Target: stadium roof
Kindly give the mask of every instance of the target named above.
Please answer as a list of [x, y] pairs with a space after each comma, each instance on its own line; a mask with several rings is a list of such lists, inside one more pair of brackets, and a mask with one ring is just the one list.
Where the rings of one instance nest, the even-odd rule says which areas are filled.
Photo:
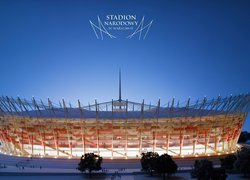
[[243, 95], [232, 96], [224, 98], [220, 97], [214, 98], [210, 100], [206, 98], [193, 102], [189, 99], [183, 103], [176, 102], [174, 97], [168, 104], [161, 106], [160, 99], [156, 105], [144, 104], [144, 100], [140, 103], [138, 103], [120, 99], [102, 103], [98, 103], [96, 99], [94, 105], [82, 106], [78, 99], [78, 106], [73, 106], [69, 103], [66, 103], [64, 99], [57, 104], [52, 102], [48, 99], [46, 102], [41, 100], [37, 101], [34, 97], [30, 100], [15, 98], [4, 96], [0, 97], [0, 116], [14, 116], [33, 117], [56, 118], [92, 118], [107, 119], [115, 118], [113, 119], [138, 118], [161, 118], [199, 116], [215, 115], [241, 112], [248, 112], [250, 108], [250, 94], [241, 94]]
[[219, 96], [219, 97], [208, 100], [205, 96], [203, 99], [191, 102], [190, 97], [186, 102], [180, 103], [173, 98], [172, 100], [165, 105], [161, 105], [160, 100], [154, 105], [144, 103], [144, 100], [140, 103], [123, 100], [121, 96], [121, 71], [119, 71], [119, 99], [110, 101], [108, 102], [100, 103], [95, 100], [95, 104], [84, 106], [81, 105], [80, 100], [77, 101], [78, 106], [72, 106], [71, 103], [66, 103], [64, 99], [57, 104], [51, 101], [48, 97], [47, 101], [37, 100], [34, 97], [30, 100], [22, 99], [18, 97], [16, 98], [5, 96], [0, 97], [0, 116], [15, 116], [30, 117], [53, 118], [89, 118], [110, 119], [143, 118], [165, 118], [178, 117], [201, 116], [215, 115], [239, 112], [241, 113], [248, 112], [250, 108], [250, 94], [244, 94], [223, 98]]

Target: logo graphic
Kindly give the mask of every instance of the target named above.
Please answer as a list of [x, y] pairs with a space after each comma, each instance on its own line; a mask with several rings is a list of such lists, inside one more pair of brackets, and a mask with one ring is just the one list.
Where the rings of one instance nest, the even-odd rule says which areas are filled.
[[145, 39], [151, 26], [153, 22], [153, 20], [151, 20], [151, 22], [145, 26], [143, 26], [144, 24], [144, 16], [143, 16], [141, 21], [138, 27], [137, 28], [131, 35], [127, 36], [127, 38], [131, 39], [132, 37], [138, 33], [139, 33], [139, 41], [141, 38], [141, 36], [144, 30], [146, 31], [144, 34], [143, 39]]
[[[103, 33], [107, 34], [110, 38], [116, 38], [116, 37], [112, 35], [106, 30], [99, 17], [100, 16], [97, 16], [98, 22], [98, 26], [91, 22], [93, 21], [90, 21], [90, 23], [95, 34], [97, 38], [98, 39], [102, 38], [101, 39], [103, 40]], [[100, 33], [100, 37], [98, 35], [97, 30], [96, 32], [95, 27]]]
[[96, 24], [89, 20], [91, 26], [97, 39], [103, 40], [106, 38], [110, 38], [112, 39], [117, 38], [120, 36], [123, 38], [131, 39], [137, 37], [138, 37], [139, 40], [144, 39], [147, 37], [150, 28], [153, 22], [153, 20], [152, 20], [148, 23], [145, 26], [145, 16], [142, 17], [140, 23], [139, 22], [136, 15], [106, 15], [106, 16], [103, 21], [98, 15], [97, 18], [97, 22]]

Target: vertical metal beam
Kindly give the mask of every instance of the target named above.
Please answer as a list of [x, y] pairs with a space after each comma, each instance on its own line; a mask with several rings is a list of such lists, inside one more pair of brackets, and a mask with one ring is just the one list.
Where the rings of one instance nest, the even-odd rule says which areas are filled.
[[215, 136], [214, 139], [215, 137], [214, 142], [215, 142], [214, 147], [216, 154], [217, 152], [217, 148], [218, 138], [216, 134]]
[[15, 109], [13, 110], [12, 106], [8, 97], [7, 95], [6, 98], [4, 102], [6, 106], [7, 106], [11, 113], [12, 115], [14, 112], [14, 116], [16, 112]]
[[173, 117], [174, 103], [175, 99], [173, 98], [171, 103], [171, 107], [169, 109], [170, 112], [169, 113], [170, 117]]
[[78, 108], [80, 112], [80, 117], [83, 118], [83, 112], [80, 101], [78, 98]]
[[32, 155], [34, 155], [34, 144], [33, 131], [31, 134], [32, 147]]
[[[122, 100], [121, 95], [121, 69], [119, 69], [119, 102], [123, 101]], [[120, 107], [121, 109], [121, 106]]]
[[53, 113], [54, 115], [55, 113], [53, 106], [53, 105], [50, 99], [48, 97], [48, 104], [49, 108]]
[[64, 99], [62, 98], [63, 105], [64, 109], [64, 113], [66, 121], [66, 126], [68, 139], [68, 143], [71, 157], [72, 155], [72, 143], [71, 145], [72, 137], [71, 130], [69, 126], [68, 127], [69, 124], [67, 116], [68, 118], [68, 110]]
[[5, 101], [6, 101], [3, 96], [1, 100], [0, 98], [0, 103], [1, 103], [3, 108], [10, 114], [12, 114], [12, 110], [8, 107], [8, 104], [7, 106]]
[[63, 108], [60, 100], [59, 101], [59, 107], [62, 108]]
[[127, 127], [128, 113], [128, 99], [126, 99], [126, 113], [125, 128], [125, 154], [127, 159], [128, 154], [127, 154], [128, 140], [128, 131]]
[[205, 130], [204, 140], [205, 146], [205, 155], [207, 152], [207, 148], [208, 144], [207, 139], [207, 130]]
[[174, 104], [175, 98], [173, 98], [172, 100], [171, 107], [171, 111], [174, 107]]
[[190, 97], [189, 97], [186, 105], [186, 109], [188, 109], [190, 104]]
[[221, 98], [220, 95], [219, 95], [216, 102], [215, 107], [215, 111], [217, 111], [220, 105]]
[[78, 107], [80, 111], [80, 115], [82, 123], [81, 124], [81, 131], [82, 145], [83, 150], [84, 154], [86, 153], [85, 140], [85, 122], [83, 116], [83, 110], [81, 106], [80, 100], [78, 98]]
[[59, 134], [57, 130], [56, 135], [56, 144], [57, 156], [59, 156]]
[[[196, 151], [196, 145], [197, 139], [193, 139], [193, 155], [197, 154], [196, 153], [195, 149]], [[196, 136], [195, 138], [197, 138]]]
[[141, 155], [142, 151], [142, 131], [140, 126], [139, 133], [139, 157]]
[[[35, 108], [39, 111], [39, 112], [41, 116], [41, 111], [33, 95], [32, 100], [32, 102]], [[36, 113], [37, 115], [37, 110]]]
[[6, 102], [7, 102], [9, 106], [8, 107], [10, 108], [11, 112], [17, 113], [15, 109], [16, 108], [12, 108], [12, 105], [8, 96], [6, 96]]
[[222, 102], [223, 105], [222, 106], [220, 110], [221, 111], [223, 111], [225, 107], [226, 107], [229, 102], [230, 104], [231, 98], [232, 100], [232, 96], [231, 94], [230, 98], [225, 98]]
[[100, 152], [99, 149], [99, 113], [98, 115], [99, 111], [99, 107], [97, 103], [97, 101], [95, 98], [95, 102], [96, 116], [96, 128], [97, 142], [96, 140], [98, 154], [98, 156]]
[[22, 111], [22, 107], [23, 107], [28, 115], [29, 115], [28, 109], [26, 107], [23, 103], [21, 99], [18, 97], [18, 101], [21, 109]]
[[26, 105], [26, 109], [27, 107], [31, 108], [29, 109], [33, 111], [34, 109], [31, 105], [31, 103], [30, 103], [25, 99], [22, 100], [24, 101]]
[[141, 120], [139, 122], [140, 126], [139, 127], [140, 134], [139, 132], [139, 156], [142, 152], [142, 131], [143, 125], [142, 127], [143, 121], [144, 116], [143, 118], [144, 114], [144, 98], [141, 105]]
[[18, 113], [19, 113], [18, 107], [14, 104], [17, 104], [13, 98], [9, 98], [9, 100], [11, 104], [14, 108], [17, 114]]
[[168, 132], [166, 135], [166, 152], [168, 155], [169, 146], [170, 134]]
[[68, 112], [66, 104], [64, 99], [62, 99], [64, 109], [64, 113], [66, 114], [64, 114], [67, 119], [68, 116]]
[[22, 151], [24, 152], [24, 140], [23, 131], [23, 127], [21, 127], [21, 137], [22, 141], [21, 146]]
[[44, 152], [44, 156], [46, 156], [46, 151], [45, 138], [46, 140], [45, 134], [45, 130], [43, 130], [43, 144]]
[[1, 103], [0, 105], [0, 116], [3, 114], [5, 114], [5, 112], [3, 108], [1, 107]]
[[180, 131], [180, 137], [179, 135], [180, 141], [180, 155], [182, 155], [182, 151], [184, 138], [182, 131], [181, 129]]
[[153, 152], [155, 152], [156, 146], [156, 138], [155, 131], [153, 131]]
[[113, 143], [114, 139], [114, 103], [112, 98], [112, 127], [111, 131], [112, 133], [111, 148], [111, 157], [113, 160], [114, 155], [113, 157], [114, 153], [113, 155], [114, 149]]
[[42, 106], [43, 110], [47, 110], [47, 108], [43, 101], [41, 99], [40, 102]]
[[141, 118], [143, 121], [144, 115], [144, 98], [141, 105]]

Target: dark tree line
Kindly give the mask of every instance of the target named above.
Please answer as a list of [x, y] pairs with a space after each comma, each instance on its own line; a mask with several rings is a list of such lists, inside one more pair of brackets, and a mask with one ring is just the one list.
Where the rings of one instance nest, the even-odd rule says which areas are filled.
[[226, 172], [236, 172], [240, 173], [245, 177], [250, 177], [250, 149], [245, 147], [242, 148], [242, 149], [235, 154], [228, 155], [225, 157], [220, 159], [221, 163], [221, 168], [215, 168], [213, 167], [213, 163], [207, 159], [200, 160], [196, 160], [194, 166], [193, 170], [191, 172], [191, 176], [192, 178], [196, 178], [202, 180], [223, 180], [227, 178]]
[[242, 131], [238, 140], [238, 143], [244, 143], [249, 140], [250, 140], [250, 133], [246, 131], [243, 131], [243, 133]]
[[173, 161], [171, 156], [167, 154], [164, 154], [160, 156], [155, 152], [148, 152], [146, 153], [142, 153], [141, 156], [141, 162], [142, 170], [150, 173], [151, 177], [154, 173], [162, 174], [164, 179], [165, 179], [165, 174], [167, 174], [169, 176], [177, 172], [178, 167], [174, 161]]
[[191, 172], [191, 177], [200, 180], [225, 180], [227, 176], [225, 170], [226, 169], [220, 168], [214, 168], [213, 165], [212, 161], [211, 161], [207, 159], [203, 159], [201, 160], [197, 160], [195, 161], [193, 170]]
[[250, 177], [250, 149], [245, 147], [244, 146], [241, 150], [236, 156], [237, 159], [235, 160], [234, 165], [235, 170], [239, 171], [242, 174], [246, 177]]
[[250, 176], [250, 149], [245, 147], [244, 147], [235, 155], [229, 155], [222, 159], [220, 159], [221, 161], [221, 167], [228, 171], [228, 172], [235, 171], [240, 173], [244, 175], [245, 177]]
[[102, 169], [101, 166], [102, 161], [102, 157], [100, 157], [100, 156], [93, 153], [87, 153], [83, 155], [82, 156], [80, 160], [80, 163], [78, 165], [78, 170], [82, 172], [87, 171], [89, 172], [90, 178], [91, 176], [92, 171], [98, 171]]

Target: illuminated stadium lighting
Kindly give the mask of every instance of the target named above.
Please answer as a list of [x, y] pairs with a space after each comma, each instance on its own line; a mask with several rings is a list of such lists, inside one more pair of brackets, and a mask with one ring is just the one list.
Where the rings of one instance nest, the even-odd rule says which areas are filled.
[[239, 146], [237, 143], [243, 124], [249, 111], [250, 99], [250, 94], [244, 94], [222, 98], [221, 96], [210, 100], [205, 97], [194, 102], [189, 99], [183, 103], [179, 103], [174, 97], [166, 106], [162, 106], [160, 100], [154, 105], [144, 103], [143, 99], [141, 103], [121, 99], [121, 83], [119, 83], [119, 98], [108, 102], [100, 103], [95, 100], [95, 104], [83, 106], [78, 99], [77, 106], [68, 105], [64, 99], [58, 104], [53, 102], [49, 99], [45, 101], [37, 101], [34, 97], [30, 100], [5, 96], [0, 97], [0, 140], [2, 143], [2, 151], [9, 154], [25, 156], [55, 157], [66, 158], [80, 157], [85, 153], [89, 153], [94, 152], [105, 158], [115, 159], [140, 158], [142, 152], [151, 151], [161, 154], [167, 153], [172, 156], [181, 157], [191, 157], [217, 155], [225, 154], [227, 152], [235, 152]]

